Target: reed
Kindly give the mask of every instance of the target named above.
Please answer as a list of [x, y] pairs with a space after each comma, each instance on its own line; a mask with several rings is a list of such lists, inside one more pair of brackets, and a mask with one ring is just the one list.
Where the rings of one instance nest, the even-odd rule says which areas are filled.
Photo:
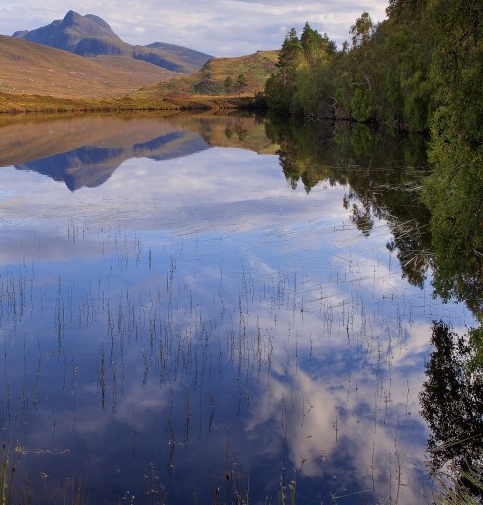
[[18, 444], [14, 445], [10, 439], [2, 443], [2, 450], [0, 458], [0, 505], [9, 505], [15, 503], [30, 503], [30, 485], [28, 480], [26, 485], [22, 490], [16, 483], [17, 469], [21, 455], [23, 451], [22, 447]]
[[[441, 471], [437, 474], [436, 479], [439, 490], [434, 494], [433, 505], [474, 505], [481, 504], [483, 493], [483, 464], [480, 463], [475, 466], [463, 471], [459, 472], [450, 467], [445, 471]], [[473, 487], [473, 491], [470, 491], [469, 487]]]

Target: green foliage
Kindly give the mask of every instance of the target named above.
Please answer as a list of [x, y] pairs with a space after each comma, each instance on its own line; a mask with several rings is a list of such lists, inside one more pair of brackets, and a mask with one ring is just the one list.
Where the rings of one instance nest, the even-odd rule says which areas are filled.
[[481, 2], [461, 0], [439, 0], [434, 9], [434, 29], [437, 45], [433, 60], [431, 76], [437, 86], [438, 91], [437, 95], [438, 105], [443, 107], [433, 129], [433, 134], [437, 136], [441, 134], [443, 127], [447, 137], [456, 140], [457, 138], [467, 141], [474, 147], [481, 145], [483, 138], [483, 104], [481, 98], [481, 86], [483, 75], [483, 13]]
[[476, 377], [481, 381], [483, 377], [483, 327], [479, 327], [470, 329], [469, 332], [469, 343], [473, 352], [472, 356], [468, 363], [468, 369], [471, 374]]
[[351, 26], [350, 34], [352, 34], [352, 49], [363, 48], [367, 48], [368, 45], [374, 30], [374, 26], [371, 19], [369, 14], [367, 12], [363, 12], [360, 18], [357, 19], [354, 25]]
[[371, 113], [372, 105], [371, 94], [369, 89], [361, 87], [356, 87], [352, 96], [351, 103], [351, 107], [352, 115], [355, 119], [363, 121], [367, 119]]
[[270, 76], [265, 87], [265, 91], [270, 108], [278, 114], [288, 114], [290, 109], [290, 105], [295, 92], [296, 86], [295, 82], [296, 78], [296, 73], [298, 65], [302, 63], [304, 58], [303, 49], [295, 29], [291, 29], [286, 37], [279, 53], [277, 64], [278, 72]]
[[481, 84], [483, 77], [483, 42], [481, 38], [482, 21], [477, 2], [439, 0], [436, 4], [433, 11], [436, 46], [432, 62], [431, 75], [437, 90], [435, 94], [438, 109], [433, 118], [430, 151], [430, 158], [434, 165], [434, 172], [425, 184], [423, 196], [432, 214], [431, 229], [436, 260], [434, 285], [436, 292], [447, 298], [454, 298], [465, 301], [479, 319], [483, 318], [483, 171], [483, 106], [481, 102]]
[[[437, 293], [447, 299], [452, 298], [466, 302], [478, 317], [483, 317], [483, 170], [483, 148], [474, 151], [469, 143], [451, 141], [447, 135], [440, 134], [432, 138], [430, 151], [431, 159], [434, 163], [434, 173], [425, 181], [423, 198], [431, 212], [432, 249], [435, 257], [434, 278], [433, 284]], [[447, 112], [445, 108], [440, 112], [445, 119], [444, 124], [448, 124], [447, 133], [452, 126], [448, 119]], [[437, 116], [437, 123], [441, 126], [443, 119]]]
[[389, 5], [386, 10], [387, 15], [390, 17], [398, 17], [405, 14], [406, 15], [408, 14], [412, 16], [420, 13], [422, 8], [426, 5], [427, 0], [389, 0]]
[[277, 114], [287, 114], [302, 115], [318, 107], [320, 98], [320, 85], [324, 80], [323, 75], [328, 63], [336, 52], [335, 42], [329, 40], [327, 34], [321, 35], [306, 22], [300, 40], [295, 29], [291, 29], [287, 35], [280, 51], [277, 64], [278, 72], [271, 75], [266, 84], [265, 91], [269, 108]]
[[239, 93], [243, 89], [248, 85], [248, 81], [246, 76], [242, 73], [240, 73], [239, 75], [238, 73], [237, 79], [235, 84], [238, 91]]
[[[435, 19], [433, 2], [426, 4], [426, 0], [392, 0], [388, 9], [388, 19], [375, 26], [368, 12], [363, 12], [350, 28], [351, 42], [344, 44], [339, 53], [334, 43], [329, 40], [327, 34], [321, 35], [306, 23], [299, 41], [293, 28], [288, 34], [281, 51], [278, 65], [280, 72], [269, 81], [265, 90], [269, 107], [274, 111], [314, 117], [325, 117], [330, 115], [362, 121], [387, 122], [412, 131], [428, 131], [436, 106], [435, 91], [437, 86], [431, 76], [432, 59], [435, 52], [435, 39], [433, 35]], [[476, 83], [482, 75], [476, 73], [472, 79]]]
[[321, 61], [326, 61], [336, 53], [336, 46], [334, 42], [329, 39], [326, 33], [322, 36], [317, 31], [312, 29], [308, 23], [306, 23], [300, 38], [300, 43], [301, 43], [306, 61], [311, 68], [315, 68]]
[[226, 94], [229, 94], [230, 93], [233, 86], [233, 80], [231, 76], [227, 76], [224, 82], [224, 86], [225, 88]]

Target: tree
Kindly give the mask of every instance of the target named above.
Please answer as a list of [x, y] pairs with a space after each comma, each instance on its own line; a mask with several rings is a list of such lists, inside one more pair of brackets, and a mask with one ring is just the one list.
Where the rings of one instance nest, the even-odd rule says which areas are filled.
[[286, 36], [279, 53], [277, 64], [278, 72], [270, 76], [265, 85], [265, 92], [269, 108], [273, 111], [280, 114], [289, 114], [292, 99], [296, 90], [296, 71], [298, 66], [304, 61], [303, 48], [297, 35], [296, 31], [293, 27]]
[[426, 4], [427, 0], [389, 0], [389, 5], [386, 9], [386, 13], [388, 17], [395, 16], [395, 17], [400, 16], [404, 14], [408, 14], [413, 15], [422, 11]]
[[352, 34], [352, 48], [354, 49], [363, 47], [362, 48], [366, 49], [368, 45], [372, 35], [374, 31], [374, 27], [370, 15], [366, 12], [361, 13], [361, 17], [356, 20], [355, 24], [351, 26], [350, 34]]
[[300, 38], [300, 42], [303, 50], [306, 61], [313, 69], [321, 60], [326, 61], [327, 60], [336, 53], [336, 45], [334, 41], [330, 41], [326, 33], [322, 36], [317, 31], [312, 29], [308, 23], [306, 23]]
[[348, 63], [350, 63], [350, 72], [347, 76], [351, 88], [349, 108], [353, 116], [358, 120], [365, 121], [369, 119], [375, 119], [376, 108], [374, 102], [372, 92], [372, 78], [371, 74], [374, 68], [369, 59], [370, 40], [373, 33], [374, 27], [371, 18], [367, 12], [363, 12], [360, 18], [356, 20], [355, 24], [351, 26], [352, 42], [352, 46]]
[[230, 92], [233, 86], [233, 80], [231, 76], [227, 76], [224, 82], [225, 91], [227, 95], [231, 93]]
[[242, 92], [240, 91], [248, 85], [248, 81], [246, 76], [242, 73], [241, 72], [238, 76], [235, 84], [237, 89], [240, 94]]
[[285, 75], [295, 71], [296, 67], [300, 64], [303, 58], [303, 48], [301, 43], [294, 28], [292, 28], [286, 36], [279, 53], [278, 60], [276, 65], [279, 69], [281, 74]]
[[448, 142], [468, 142], [472, 149], [480, 148], [483, 141], [483, 104], [481, 98], [481, 84], [483, 80], [483, 8], [481, 0], [439, 0], [433, 9], [434, 24], [435, 50], [432, 63], [432, 77], [438, 90], [437, 99], [440, 106], [440, 112], [433, 126], [433, 136], [437, 137], [444, 136]]

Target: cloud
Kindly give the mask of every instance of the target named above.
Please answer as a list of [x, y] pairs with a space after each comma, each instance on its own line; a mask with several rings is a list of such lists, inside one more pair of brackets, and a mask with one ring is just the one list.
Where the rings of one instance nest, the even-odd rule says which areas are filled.
[[[287, 0], [267, 0], [263, 1], [241, 0], [212, 0], [201, 3], [193, 0], [166, 1], [161, 5], [153, 0], [129, 1], [120, 3], [109, 0], [101, 4], [92, 0], [79, 0], [74, 9], [82, 15], [91, 13], [102, 17], [125, 42], [143, 45], [158, 41], [186, 46], [216, 56], [236, 56], [253, 53], [261, 49], [275, 49], [280, 47], [286, 33], [292, 26], [299, 32], [307, 21], [321, 33], [325, 32], [340, 45], [347, 39], [350, 27], [362, 12], [368, 11], [374, 22], [383, 21], [387, 2], [383, 0], [355, 1], [344, 0], [330, 5], [323, 1], [299, 3]], [[72, 7], [67, 3], [51, 0], [39, 4], [30, 0], [26, 0], [21, 6], [16, 4], [0, 4], [0, 33], [9, 35], [18, 30], [33, 29], [49, 24], [54, 20], [63, 18]]]

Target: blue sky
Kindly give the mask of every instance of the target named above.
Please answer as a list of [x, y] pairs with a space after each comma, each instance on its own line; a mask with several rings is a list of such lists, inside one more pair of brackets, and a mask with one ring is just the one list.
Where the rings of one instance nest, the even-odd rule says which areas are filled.
[[158, 41], [181, 45], [216, 56], [239, 56], [253, 53], [259, 50], [279, 48], [288, 30], [293, 27], [300, 33], [306, 21], [321, 33], [326, 32], [330, 38], [336, 41], [339, 48], [344, 40], [348, 40], [350, 27], [363, 11], [367, 11], [375, 23], [385, 19], [385, 10], [388, 0], [340, 0], [336, 1], [286, 0], [127, 0], [121, 2], [113, 0], [80, 0], [73, 2], [54, 0], [0, 0], [0, 34], [11, 35], [18, 30], [32, 29], [49, 24], [54, 20], [63, 18], [70, 9], [83, 15], [94, 14], [103, 18], [120, 37], [128, 43], [144, 45]]

